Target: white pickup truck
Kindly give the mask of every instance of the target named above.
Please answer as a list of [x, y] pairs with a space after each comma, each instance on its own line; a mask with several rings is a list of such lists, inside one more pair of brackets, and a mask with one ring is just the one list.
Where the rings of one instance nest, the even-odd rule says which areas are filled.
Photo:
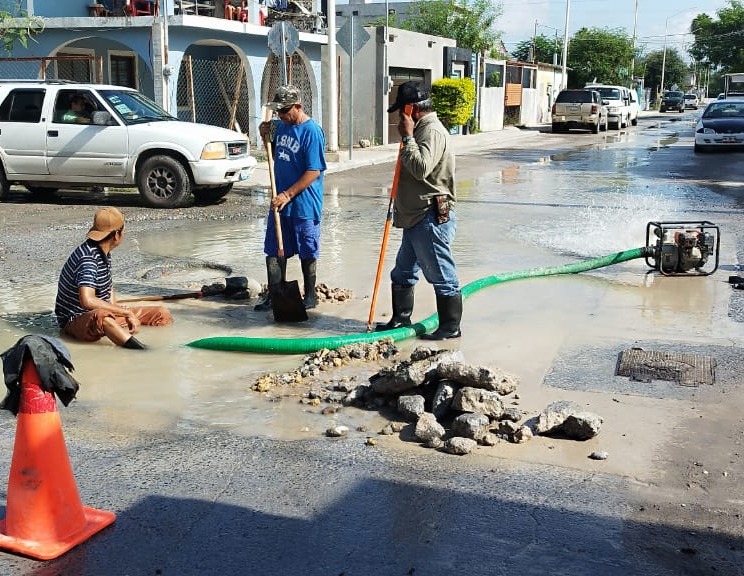
[[181, 121], [169, 115], [156, 104], [135, 90], [113, 85], [79, 84], [62, 81], [0, 81], [0, 200], [7, 195], [11, 184], [20, 184], [36, 195], [50, 194], [60, 188], [137, 187], [146, 205], [159, 208], [183, 207], [193, 196], [196, 203], [215, 203], [231, 191], [233, 183], [249, 179], [256, 165], [256, 159], [250, 155], [249, 143], [245, 135], [225, 128]]
[[636, 126], [638, 122], [639, 106], [637, 95], [628, 88], [623, 86], [615, 85], [593, 84], [587, 84], [584, 88], [595, 90], [599, 92], [603, 101], [608, 107], [609, 124], [616, 129], [626, 128], [630, 125]]

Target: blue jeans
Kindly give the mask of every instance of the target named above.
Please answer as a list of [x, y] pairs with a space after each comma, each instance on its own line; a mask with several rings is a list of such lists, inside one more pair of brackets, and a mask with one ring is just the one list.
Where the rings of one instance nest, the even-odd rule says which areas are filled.
[[422, 220], [412, 227], [403, 230], [402, 241], [397, 254], [395, 265], [391, 273], [392, 284], [407, 286], [414, 286], [419, 278], [419, 269], [423, 272], [424, 277], [434, 288], [436, 294], [442, 296], [456, 296], [459, 292], [459, 285], [455, 263], [453, 259], [450, 246], [455, 237], [456, 225], [454, 209], [450, 211], [450, 220], [443, 224], [437, 224], [434, 213], [430, 210]]

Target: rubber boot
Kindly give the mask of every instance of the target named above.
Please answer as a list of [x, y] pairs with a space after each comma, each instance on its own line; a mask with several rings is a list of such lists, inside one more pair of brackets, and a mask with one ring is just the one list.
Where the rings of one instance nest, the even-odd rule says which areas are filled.
[[446, 296], [436, 295], [437, 307], [439, 322], [439, 326], [433, 333], [420, 335], [421, 338], [427, 340], [441, 340], [455, 338], [459, 338], [461, 334], [460, 326], [462, 314], [462, 296], [459, 291], [455, 296]]
[[273, 257], [267, 256], [266, 258], [267, 278], [269, 290], [265, 297], [265, 299], [254, 307], [255, 311], [263, 312], [272, 310], [271, 296], [270, 296], [272, 286], [278, 285], [284, 280], [286, 272], [286, 258]]
[[305, 309], [311, 309], [317, 307], [317, 297], [315, 289], [316, 283], [316, 271], [317, 263], [316, 259], [301, 259], [301, 265], [304, 282], [304, 297], [303, 301]]
[[391, 284], [392, 296], [392, 308], [393, 314], [390, 320], [386, 323], [378, 323], [374, 331], [385, 331], [411, 325], [411, 320], [414, 304], [414, 286]]
[[144, 350], [148, 347], [138, 340], [132, 335], [122, 346], [123, 348]]

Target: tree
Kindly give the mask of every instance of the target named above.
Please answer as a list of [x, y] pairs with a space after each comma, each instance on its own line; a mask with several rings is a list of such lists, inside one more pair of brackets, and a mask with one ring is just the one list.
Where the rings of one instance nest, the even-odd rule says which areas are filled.
[[502, 12], [501, 6], [494, 5], [491, 0], [419, 0], [412, 3], [408, 18], [402, 25], [404, 29], [432, 35], [450, 38], [456, 40], [458, 47], [468, 48], [477, 53], [485, 53], [491, 50], [497, 43], [499, 36], [494, 27], [496, 21]]
[[606, 84], [629, 85], [629, 68], [633, 53], [633, 41], [623, 29], [613, 29], [582, 28], [576, 32], [569, 42], [569, 52], [567, 64], [569, 71], [568, 85], [574, 87], [582, 87], [589, 82], [600, 82]]
[[[649, 53], [640, 64], [644, 72], [643, 74], [645, 86], [652, 89], [652, 93], [661, 92], [665, 89], [667, 89], [676, 84], [683, 90], [689, 70], [681, 55], [674, 48], [667, 48], [666, 53], [666, 59], [664, 59], [664, 51], [660, 50]], [[662, 66], [664, 70], [664, 87], [660, 87], [662, 72]]]
[[518, 43], [516, 48], [510, 53], [514, 59], [525, 62], [529, 61], [530, 52], [534, 45], [536, 48], [535, 62], [552, 63], [554, 54], [558, 55], [556, 60], [560, 61], [562, 50], [562, 40], [542, 35], [538, 35], [533, 39], [525, 40]]
[[741, 0], [729, 0], [729, 5], [717, 11], [717, 21], [706, 14], [700, 14], [692, 21], [691, 32], [696, 37], [689, 52], [695, 61], [721, 68], [723, 72], [737, 72], [744, 71], [744, 5]]
[[20, 0], [15, 8], [6, 9], [5, 7], [0, 8], [0, 42], [5, 50], [8, 54], [12, 53], [14, 47], [16, 42], [25, 48], [27, 47], [29, 38], [33, 40], [33, 36], [40, 33], [44, 30], [44, 20], [37, 16], [29, 16], [25, 10], [21, 9]]

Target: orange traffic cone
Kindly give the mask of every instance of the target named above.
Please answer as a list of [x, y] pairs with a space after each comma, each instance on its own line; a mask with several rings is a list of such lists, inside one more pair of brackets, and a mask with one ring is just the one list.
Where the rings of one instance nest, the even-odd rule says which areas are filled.
[[115, 521], [115, 515], [111, 512], [84, 507], [79, 496], [66, 448], [54, 394], [42, 390], [40, 378], [33, 362], [27, 358], [24, 362], [21, 375], [21, 393], [13, 455], [10, 470], [7, 494], [6, 518], [0, 521], [0, 549], [42, 560], [56, 558]]

